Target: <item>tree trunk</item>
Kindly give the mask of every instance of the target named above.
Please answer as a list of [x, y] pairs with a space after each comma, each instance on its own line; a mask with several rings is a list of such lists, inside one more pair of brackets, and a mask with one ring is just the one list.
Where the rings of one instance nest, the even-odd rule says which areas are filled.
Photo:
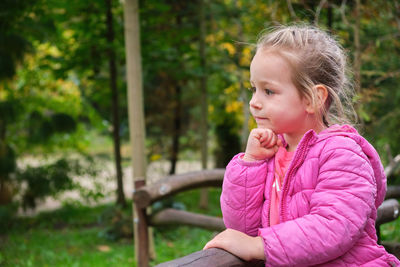
[[354, 69], [355, 89], [357, 94], [361, 94], [361, 54], [360, 33], [360, 15], [361, 17], [360, 10], [360, 0], [356, 0], [355, 3], [354, 18], [355, 16], [354, 34]]
[[181, 110], [182, 104], [181, 93], [181, 87], [178, 83], [175, 87], [175, 97], [174, 102], [175, 100], [174, 109], [174, 117], [172, 142], [172, 146], [170, 160], [171, 164], [169, 173], [170, 175], [175, 174], [176, 170], [176, 165], [178, 160], [179, 150], [179, 140], [181, 132]]
[[[207, 118], [208, 116], [207, 85], [206, 53], [205, 48], [206, 50], [205, 36], [206, 38], [206, 30], [205, 11], [204, 13], [205, 5], [205, 0], [200, 0], [199, 15], [200, 36], [199, 41], [199, 46], [200, 66], [202, 73], [200, 81], [201, 101], [201, 155], [202, 169], [205, 170], [207, 169], [208, 154], [208, 122]], [[200, 192], [200, 198], [199, 207], [204, 209], [208, 208], [208, 190], [204, 187]]]
[[[171, 162], [169, 174], [174, 174], [176, 171], [176, 166], [179, 156], [179, 141], [181, 133], [181, 111], [182, 107], [181, 88], [180, 80], [174, 79], [172, 83], [174, 87], [175, 91], [175, 95], [173, 96], [174, 106], [174, 119], [173, 124], [174, 130], [173, 128], [172, 144], [170, 158], [170, 164]], [[180, 29], [182, 25], [182, 19], [181, 8], [178, 1], [177, 5], [178, 11], [177, 9], [176, 22], [176, 29]], [[181, 53], [179, 45], [178, 44], [177, 49], [178, 53]]]
[[[246, 91], [244, 87], [244, 80], [246, 79], [240, 62], [243, 55], [243, 46], [239, 43], [235, 55], [235, 63], [238, 70], [238, 75], [240, 78], [239, 87], [240, 97], [243, 104], [243, 116], [244, 116], [241, 133], [240, 134], [240, 146], [243, 152], [245, 150], [249, 133], [249, 121], [250, 117], [249, 102], [248, 96]], [[241, 21], [239, 16], [239, 18], [235, 19], [235, 23], [238, 29], [238, 37], [240, 41], [244, 41], [243, 33], [243, 29]], [[239, 6], [237, 1], [235, 1], [235, 7], [240, 10], [240, 6]]]
[[331, 5], [329, 3], [327, 11], [327, 25], [330, 31], [332, 31], [333, 21], [333, 9]]
[[121, 165], [120, 139], [119, 130], [120, 127], [118, 110], [119, 106], [118, 92], [117, 83], [117, 76], [116, 57], [113, 49], [114, 35], [113, 25], [112, 6], [111, 0], [105, 0], [107, 17], [107, 39], [108, 43], [107, 52], [109, 61], [110, 86], [112, 94], [112, 105], [113, 127], [113, 138], [114, 150], [115, 164], [117, 180], [117, 204], [118, 204], [124, 207], [126, 206], [126, 202], [124, 194], [123, 185], [123, 177]]

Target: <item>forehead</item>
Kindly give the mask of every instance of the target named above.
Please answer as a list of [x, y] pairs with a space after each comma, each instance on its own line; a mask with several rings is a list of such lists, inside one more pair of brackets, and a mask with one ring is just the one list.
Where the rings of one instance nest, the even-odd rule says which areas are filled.
[[250, 67], [250, 78], [251, 82], [267, 82], [271, 83], [282, 82], [290, 82], [291, 78], [292, 70], [287, 60], [279, 53], [272, 51], [260, 49], [256, 53], [251, 62]]

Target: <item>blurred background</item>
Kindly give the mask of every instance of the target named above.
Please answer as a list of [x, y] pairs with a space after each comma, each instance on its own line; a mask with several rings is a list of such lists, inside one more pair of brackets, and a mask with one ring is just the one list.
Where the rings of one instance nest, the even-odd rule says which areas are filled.
[[[133, 185], [129, 136], [126, 65], [124, 33], [124, 0], [2, 0], [0, 4], [0, 266], [108, 266], [112, 264], [135, 267], [131, 210]], [[249, 130], [256, 125], [250, 117], [248, 107], [249, 67], [257, 37], [263, 29], [280, 24], [303, 22], [316, 25], [338, 36], [339, 41], [348, 53], [356, 94], [353, 100], [359, 118], [358, 129], [377, 149], [385, 166], [391, 164], [400, 152], [400, 1], [273, 0], [140, 0], [139, 6], [146, 141], [147, 179], [149, 184], [167, 175], [203, 169], [201, 151], [207, 151], [206, 168], [224, 167], [233, 155], [243, 150]], [[186, 227], [166, 227], [154, 230], [156, 257], [153, 264], [179, 257], [201, 249], [214, 232]], [[195, 190], [155, 204], [154, 209], [170, 206], [219, 216], [219, 189], [209, 189], [208, 203], [199, 206], [201, 192]], [[400, 241], [400, 222], [393, 222], [382, 227], [383, 240]], [[400, 183], [399, 174], [395, 165], [387, 182], [394, 185]]]

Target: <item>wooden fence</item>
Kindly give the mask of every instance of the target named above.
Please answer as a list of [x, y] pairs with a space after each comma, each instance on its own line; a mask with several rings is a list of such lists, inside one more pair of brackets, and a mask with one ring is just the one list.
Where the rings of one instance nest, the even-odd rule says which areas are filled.
[[[216, 169], [193, 172], [184, 174], [168, 176], [153, 184], [142, 187], [134, 192], [133, 199], [138, 219], [136, 222], [140, 225], [139, 240], [139, 254], [138, 256], [141, 267], [145, 267], [149, 266], [148, 235], [147, 230], [148, 226], [175, 225], [188, 225], [216, 231], [221, 231], [225, 229], [222, 218], [219, 218], [180, 210], [170, 209], [165, 209], [153, 214], [146, 214], [147, 208], [154, 202], [183, 191], [204, 187], [221, 187], [225, 170], [223, 169]], [[263, 262], [246, 262], [223, 250], [219, 249], [211, 249], [203, 251], [199, 251], [179, 259], [157, 265], [158, 267], [175, 266], [196, 266], [200, 267], [237, 266], [262, 266]], [[376, 224], [378, 237], [381, 224], [395, 220], [399, 215], [399, 202], [395, 199], [386, 200], [379, 208]], [[400, 186], [398, 187], [389, 187], [387, 196], [394, 198], [400, 198]], [[397, 244], [386, 243], [384, 244], [388, 251], [393, 253], [400, 252], [400, 246]]]

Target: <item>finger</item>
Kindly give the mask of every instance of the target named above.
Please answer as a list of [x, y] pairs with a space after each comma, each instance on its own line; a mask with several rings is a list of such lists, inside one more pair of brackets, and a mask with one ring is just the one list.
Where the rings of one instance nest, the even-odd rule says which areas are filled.
[[270, 131], [268, 130], [264, 132], [265, 137], [264, 141], [269, 144], [271, 140], [273, 133]]
[[268, 147], [272, 147], [276, 145], [277, 141], [277, 136], [274, 134], [272, 134]]
[[262, 142], [260, 146], [263, 148], [264, 148], [268, 149], [272, 147], [271, 142], [270, 140], [267, 140], [263, 142], [263, 144]]
[[260, 147], [266, 148], [267, 148], [267, 147], [269, 144], [269, 142], [265, 141], [260, 144], [262, 146]]
[[263, 129], [261, 129], [256, 128], [252, 130], [250, 134], [251, 135], [256, 138], [259, 139], [261, 138], [262, 130]]
[[262, 143], [266, 141], [268, 137], [268, 132], [263, 130], [263, 131], [260, 132], [260, 136], [259, 140], [261, 144]]
[[259, 139], [260, 144], [264, 143], [266, 141], [267, 137], [265, 134], [261, 134], [260, 138]]
[[267, 145], [263, 146], [267, 148], [271, 148], [275, 145], [277, 138], [275, 134], [273, 132], [269, 131], [268, 134], [268, 138], [269, 139], [265, 140], [265, 144]]
[[282, 140], [279, 138], [278, 137], [277, 144], [279, 146], [283, 146]]

